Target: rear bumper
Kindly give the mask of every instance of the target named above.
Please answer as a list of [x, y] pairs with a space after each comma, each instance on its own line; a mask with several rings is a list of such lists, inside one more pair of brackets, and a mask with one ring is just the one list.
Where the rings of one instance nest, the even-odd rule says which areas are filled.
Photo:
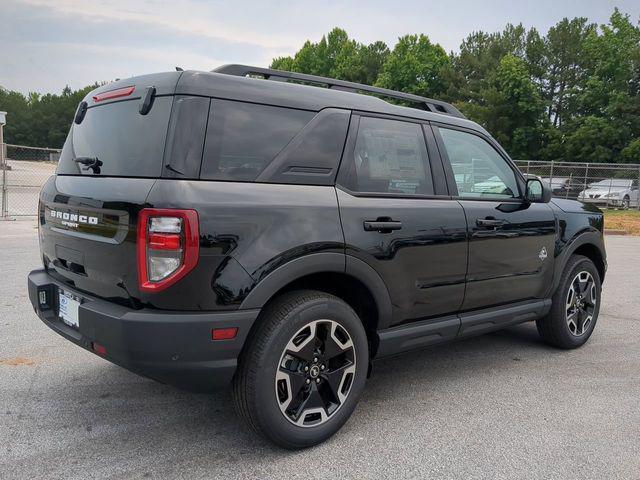
[[[104, 347], [107, 351], [100, 356], [131, 371], [162, 382], [193, 390], [206, 391], [229, 384], [236, 370], [237, 360], [249, 331], [260, 310], [245, 310], [226, 312], [177, 312], [147, 309], [135, 310], [78, 292], [56, 281], [43, 270], [35, 270], [28, 275], [29, 297], [36, 313], [45, 324], [62, 336], [85, 349], [94, 352], [94, 343]], [[81, 298], [82, 302], [79, 308], [79, 328], [74, 328], [62, 322], [58, 316], [58, 293], [60, 288]], [[212, 328], [238, 327], [238, 333], [233, 340], [212, 340]]]

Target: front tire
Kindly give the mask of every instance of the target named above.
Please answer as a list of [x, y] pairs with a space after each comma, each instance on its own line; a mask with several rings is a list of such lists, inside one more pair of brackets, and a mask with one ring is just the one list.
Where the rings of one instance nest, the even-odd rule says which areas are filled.
[[622, 210], [626, 210], [630, 208], [630, 198], [629, 196], [625, 196], [621, 207]]
[[364, 388], [368, 367], [368, 342], [362, 322], [350, 306], [335, 296], [318, 291], [294, 291], [283, 295], [266, 308], [259, 319], [260, 323], [241, 358], [234, 382], [233, 393], [237, 412], [251, 428], [264, 437], [282, 447], [292, 449], [309, 447], [322, 442], [338, 431], [351, 415]]
[[593, 262], [586, 257], [578, 255], [572, 255], [567, 262], [558, 287], [552, 298], [552, 306], [548, 315], [536, 321], [538, 331], [543, 340], [556, 347], [566, 349], [572, 349], [582, 346], [590, 337], [595, 327], [599, 312], [601, 297], [601, 285], [599, 273]]

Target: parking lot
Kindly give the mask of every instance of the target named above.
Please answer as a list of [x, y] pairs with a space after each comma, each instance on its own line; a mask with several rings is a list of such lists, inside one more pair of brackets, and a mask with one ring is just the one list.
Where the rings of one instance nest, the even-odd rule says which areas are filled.
[[39, 265], [36, 231], [34, 221], [0, 222], [2, 288], [0, 292], [0, 478], [382, 478], [581, 478], [640, 478], [640, 295], [636, 292], [640, 269], [640, 237], [607, 237], [609, 268], [599, 323], [588, 345], [575, 351], [557, 351], [541, 343], [531, 322], [493, 334], [376, 363], [363, 398], [350, 421], [339, 433], [320, 447], [292, 453], [269, 446], [246, 429], [235, 417], [228, 391], [210, 395], [188, 393], [141, 378], [79, 348], [53, 333], [37, 319], [27, 299], [26, 274]]

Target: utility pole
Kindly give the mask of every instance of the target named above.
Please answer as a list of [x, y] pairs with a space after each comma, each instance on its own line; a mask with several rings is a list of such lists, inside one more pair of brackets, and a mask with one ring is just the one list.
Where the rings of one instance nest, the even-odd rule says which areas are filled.
[[8, 219], [7, 192], [7, 175], [6, 150], [3, 135], [3, 129], [6, 122], [6, 116], [7, 112], [0, 111], [0, 169], [2, 169], [2, 189], [1, 193], [2, 207], [0, 213], [0, 218], [4, 219]]

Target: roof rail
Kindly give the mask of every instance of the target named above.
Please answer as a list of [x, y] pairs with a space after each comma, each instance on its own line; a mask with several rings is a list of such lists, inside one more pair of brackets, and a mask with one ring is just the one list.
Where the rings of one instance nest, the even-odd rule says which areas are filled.
[[466, 118], [457, 108], [448, 103], [412, 94], [404, 93], [393, 90], [319, 76], [244, 65], [236, 64], [230, 64], [217, 67], [213, 72], [237, 76], [261, 76], [266, 80], [282, 81], [295, 80], [318, 85], [324, 85], [330, 89], [345, 91], [356, 93], [361, 92], [371, 93], [375, 95], [409, 101], [419, 105], [421, 109], [432, 112], [449, 115], [461, 118]]

